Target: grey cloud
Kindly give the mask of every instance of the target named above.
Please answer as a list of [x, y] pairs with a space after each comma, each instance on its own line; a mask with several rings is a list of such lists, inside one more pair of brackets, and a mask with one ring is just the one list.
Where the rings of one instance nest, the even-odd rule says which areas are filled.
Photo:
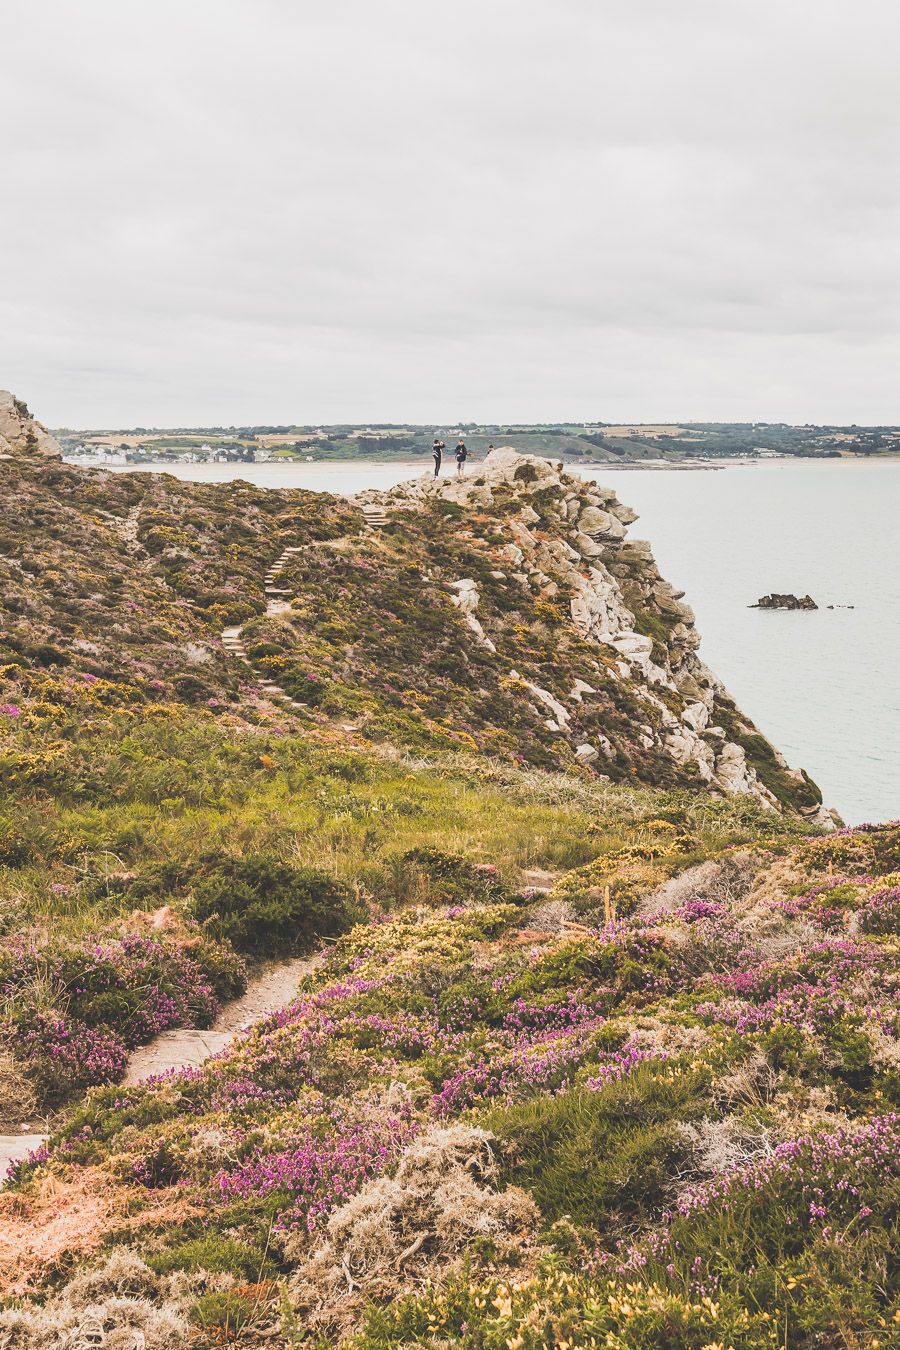
[[900, 343], [900, 98], [897, 94], [900, 14], [891, 0], [638, 0], [457, 0], [448, 7], [403, 0], [164, 0], [138, 7], [108, 0], [0, 0], [4, 29], [0, 107], [5, 204], [0, 223], [0, 383], [20, 389], [46, 421], [71, 425], [276, 420], [610, 417], [900, 421], [894, 390]]

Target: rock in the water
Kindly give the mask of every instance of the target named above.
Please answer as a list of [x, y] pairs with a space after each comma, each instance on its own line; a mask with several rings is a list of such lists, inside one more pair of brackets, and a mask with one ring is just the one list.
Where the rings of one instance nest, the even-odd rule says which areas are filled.
[[808, 595], [801, 597], [791, 594], [773, 593], [762, 597], [750, 608], [797, 610], [818, 610], [818, 604]]
[[6, 390], [0, 390], [0, 454], [20, 458], [60, 458], [62, 453], [60, 445], [41, 423], [32, 417], [25, 402]]

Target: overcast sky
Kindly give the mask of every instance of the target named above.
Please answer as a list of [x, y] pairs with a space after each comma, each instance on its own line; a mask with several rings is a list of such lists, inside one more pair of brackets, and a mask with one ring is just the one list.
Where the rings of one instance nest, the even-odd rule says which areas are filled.
[[75, 426], [386, 420], [724, 419], [900, 423], [900, 5], [891, 0], [226, 0], [0, 0], [0, 164], [0, 384], [19, 392], [46, 423]]

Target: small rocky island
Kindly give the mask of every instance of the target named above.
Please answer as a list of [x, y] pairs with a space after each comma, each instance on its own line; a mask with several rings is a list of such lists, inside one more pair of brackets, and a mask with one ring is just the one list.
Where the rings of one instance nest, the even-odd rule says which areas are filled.
[[772, 610], [817, 610], [819, 605], [808, 595], [801, 597], [791, 594], [784, 594], [772, 593], [762, 597], [753, 605], [748, 607]]

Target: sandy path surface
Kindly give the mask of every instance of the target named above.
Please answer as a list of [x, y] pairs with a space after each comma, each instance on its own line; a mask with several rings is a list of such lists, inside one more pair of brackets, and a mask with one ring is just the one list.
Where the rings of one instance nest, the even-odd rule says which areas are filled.
[[318, 957], [294, 959], [269, 965], [251, 980], [245, 993], [239, 998], [226, 1005], [211, 1027], [205, 1030], [173, 1029], [162, 1033], [145, 1046], [137, 1047], [130, 1057], [122, 1085], [129, 1086], [174, 1068], [196, 1067], [226, 1047], [236, 1033], [291, 1001], [302, 976], [316, 967]]
[[[315, 956], [268, 964], [251, 980], [245, 993], [225, 1006], [211, 1027], [205, 1030], [175, 1029], [162, 1033], [146, 1045], [138, 1047], [132, 1053], [122, 1082], [124, 1086], [134, 1085], [148, 1078], [171, 1070], [198, 1066], [211, 1056], [222, 1051], [240, 1030], [293, 1001], [300, 978], [315, 968], [321, 958]], [[3, 1184], [8, 1166], [39, 1147], [48, 1137], [43, 1134], [19, 1132], [0, 1135], [0, 1185]]]

